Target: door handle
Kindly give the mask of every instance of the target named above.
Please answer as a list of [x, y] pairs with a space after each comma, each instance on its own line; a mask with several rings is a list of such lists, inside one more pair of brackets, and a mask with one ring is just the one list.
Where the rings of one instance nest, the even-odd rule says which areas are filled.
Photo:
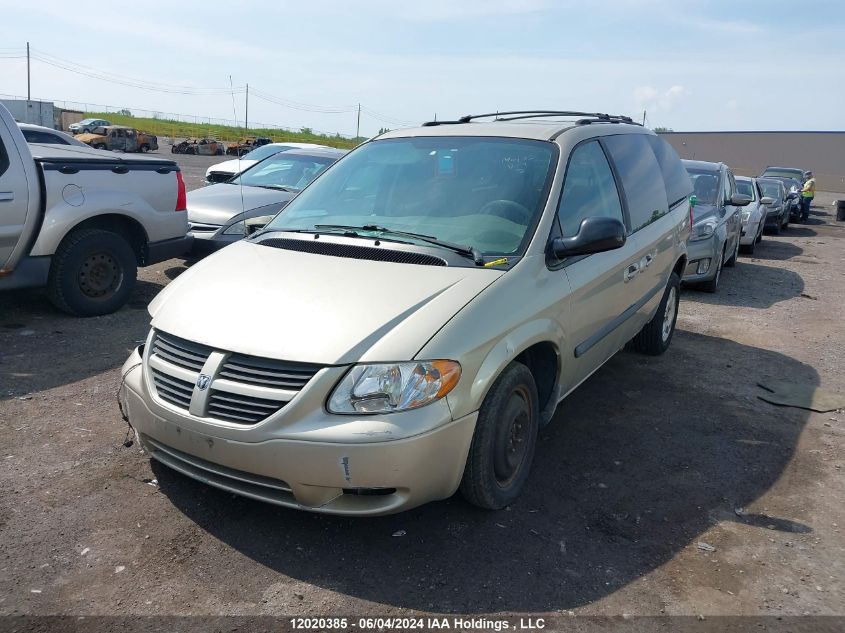
[[15, 197], [14, 192], [12, 191], [0, 191], [0, 201], [13, 201]]
[[623, 275], [624, 281], [627, 282], [634, 278], [640, 271], [639, 263], [633, 263], [628, 266], [625, 271]]
[[655, 257], [651, 254], [646, 254], [644, 257], [644, 267], [648, 267], [653, 262], [654, 258]]

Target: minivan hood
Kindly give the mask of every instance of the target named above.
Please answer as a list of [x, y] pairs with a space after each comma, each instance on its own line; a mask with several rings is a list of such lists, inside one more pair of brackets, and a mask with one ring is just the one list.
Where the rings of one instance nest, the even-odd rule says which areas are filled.
[[218, 225], [224, 225], [233, 217], [243, 212], [277, 203], [279, 207], [294, 197], [295, 193], [265, 188], [221, 183], [194, 190], [187, 194], [187, 215], [189, 222]]
[[505, 272], [486, 268], [430, 266], [353, 259], [291, 251], [240, 240], [196, 264], [170, 283], [149, 305], [153, 328], [218, 349], [277, 359], [331, 365], [413, 359], [426, 342], [464, 306]]

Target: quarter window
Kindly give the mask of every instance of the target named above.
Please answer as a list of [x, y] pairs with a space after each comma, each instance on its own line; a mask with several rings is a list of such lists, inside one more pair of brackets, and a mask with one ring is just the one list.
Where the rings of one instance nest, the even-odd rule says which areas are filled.
[[677, 153], [671, 145], [663, 139], [655, 135], [646, 135], [647, 140], [653, 150], [661, 170], [666, 189], [668, 202], [670, 208], [686, 199], [692, 193], [692, 183]]
[[558, 209], [558, 215], [562, 236], [572, 236], [577, 234], [582, 220], [589, 217], [612, 217], [624, 222], [620, 200], [614, 177], [604, 153], [598, 141], [590, 141], [580, 145], [572, 152]]
[[667, 192], [660, 166], [645, 134], [624, 134], [605, 137], [604, 141], [620, 177], [627, 201], [633, 233], [638, 231], [668, 213], [668, 205]]

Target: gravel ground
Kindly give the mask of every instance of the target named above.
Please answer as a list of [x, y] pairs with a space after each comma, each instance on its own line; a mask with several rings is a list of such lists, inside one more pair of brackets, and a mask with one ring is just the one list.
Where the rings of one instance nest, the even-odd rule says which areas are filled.
[[[115, 399], [121, 363], [148, 328], [147, 303], [187, 266], [177, 259], [142, 270], [132, 302], [114, 315], [84, 320], [57, 314], [40, 291], [5, 293], [0, 307], [0, 614], [385, 614], [411, 612], [567, 612], [604, 615], [634, 614], [755, 615], [845, 614], [845, 484], [842, 477], [845, 413], [813, 413], [759, 401], [758, 380], [773, 377], [844, 391], [845, 335], [843, 328], [845, 231], [830, 215], [832, 195], [820, 194], [809, 225], [791, 226], [781, 237], [766, 236], [756, 253], [726, 271], [718, 295], [684, 290], [676, 338], [669, 352], [656, 360], [625, 351], [619, 354], [559, 406], [555, 421], [541, 433], [529, 487], [521, 499], [505, 511], [490, 514], [470, 507], [459, 496], [395, 516], [366, 520], [328, 517], [281, 509], [225, 494], [151, 463], [136, 447], [122, 447], [127, 430], [118, 413]], [[192, 189], [216, 157], [177, 156]]]

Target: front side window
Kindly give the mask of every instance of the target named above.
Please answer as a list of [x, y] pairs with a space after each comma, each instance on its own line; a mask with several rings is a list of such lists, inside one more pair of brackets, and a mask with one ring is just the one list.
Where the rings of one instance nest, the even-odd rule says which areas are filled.
[[636, 232], [668, 213], [668, 205], [667, 192], [660, 167], [645, 134], [624, 134], [605, 137], [604, 141], [619, 174], [628, 205], [631, 221], [632, 231]]
[[329, 157], [316, 157], [300, 155], [286, 155], [281, 153], [255, 165], [240, 176], [230, 180], [228, 184], [251, 186], [292, 191], [299, 191], [305, 187], [336, 159]]
[[729, 204], [732, 196], [733, 191], [732, 182], [731, 183], [732, 178], [729, 172], [724, 172], [722, 180], [723, 190], [723, 200], [725, 204]]
[[[517, 254], [526, 247], [544, 207], [557, 155], [556, 146], [550, 142], [517, 138], [438, 136], [375, 140], [356, 149], [289, 204], [266, 228], [271, 229], [315, 230], [320, 225], [370, 226], [419, 234], [455, 244], [474, 247], [483, 255]], [[400, 238], [379, 230], [386, 239]], [[401, 236], [414, 244], [414, 237]]]
[[571, 155], [558, 208], [558, 217], [562, 235], [566, 237], [577, 235], [582, 220], [589, 217], [613, 217], [624, 223], [621, 203], [613, 174], [599, 142], [594, 140], [577, 146]]

